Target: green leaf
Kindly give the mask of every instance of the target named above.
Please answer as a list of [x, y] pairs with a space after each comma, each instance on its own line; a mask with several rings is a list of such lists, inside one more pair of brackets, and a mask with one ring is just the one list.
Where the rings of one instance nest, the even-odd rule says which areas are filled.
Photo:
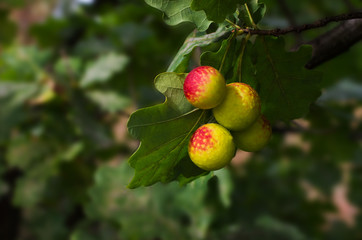
[[97, 240], [97, 237], [92, 233], [86, 232], [88, 231], [82, 231], [81, 229], [77, 229], [73, 232], [72, 233], [70, 237], [70, 240]]
[[288, 223], [283, 222], [268, 215], [263, 215], [256, 220], [256, 225], [261, 228], [274, 233], [278, 233], [282, 235], [285, 239], [296, 240], [305, 240], [307, 239], [301, 231], [295, 226]]
[[166, 73], [162, 73], [155, 78], [155, 85], [158, 90], [166, 96], [166, 101], [162, 104], [147, 108], [141, 109], [132, 114], [129, 120], [128, 125], [129, 132], [135, 137], [141, 141], [140, 147], [132, 156], [129, 160], [130, 165], [136, 170], [135, 175], [128, 187], [135, 188], [143, 185], [146, 186], [151, 185], [159, 181], [164, 182], [168, 182], [174, 180], [181, 174], [188, 176], [189, 174], [179, 172], [180, 166], [176, 167], [181, 161], [186, 163], [185, 158], [188, 158], [187, 147], [189, 139], [198, 126], [204, 122], [206, 117], [206, 112], [199, 109], [194, 109], [186, 99], [183, 92], [183, 84], [186, 74]]
[[207, 175], [210, 172], [207, 172], [202, 169], [201, 169], [194, 164], [188, 156], [187, 156], [181, 160], [175, 167], [175, 171], [180, 173], [180, 174], [177, 178], [177, 180], [181, 186], [183, 186], [197, 179], [201, 176]]
[[340, 166], [330, 161], [324, 161], [319, 158], [315, 158], [317, 159], [311, 159], [314, 160], [313, 164], [310, 164], [309, 168], [307, 169], [305, 178], [316, 187], [323, 193], [329, 195], [327, 196], [331, 196], [333, 189], [341, 180], [342, 179], [341, 174]]
[[130, 106], [131, 102], [130, 98], [119, 94], [113, 91], [106, 91], [94, 90], [86, 93], [87, 96], [102, 109], [105, 111], [112, 113], [122, 110], [129, 106]]
[[215, 22], [220, 23], [224, 21], [227, 15], [231, 14], [235, 12], [237, 3], [241, 2], [237, 0], [193, 0], [191, 6], [192, 9], [198, 11], [204, 10], [206, 14], [208, 19]]
[[60, 156], [61, 159], [65, 161], [70, 161], [75, 160], [78, 155], [80, 155], [81, 152], [84, 151], [85, 147], [85, 145], [83, 142], [79, 141], [72, 144], [64, 150]]
[[45, 76], [44, 77], [44, 73], [43, 66], [50, 61], [51, 51], [47, 50], [42, 50], [33, 46], [27, 47], [22, 46], [18, 45], [14, 45], [10, 47], [5, 49], [0, 52], [0, 79], [7, 81], [28, 82], [32, 82], [35, 80], [43, 80]]
[[117, 32], [120, 36], [123, 44], [126, 48], [135, 48], [139, 47], [140, 42], [150, 37], [154, 34], [150, 28], [150, 27], [144, 24], [140, 23], [139, 24], [133, 23], [127, 23], [122, 25], [117, 28]]
[[257, 90], [260, 96], [262, 104], [262, 111], [271, 122], [278, 120], [287, 121], [301, 117], [308, 113], [310, 104], [316, 100], [320, 94], [321, 74], [315, 71], [307, 70], [303, 67], [310, 58], [312, 50], [310, 46], [303, 46], [296, 52], [285, 52], [284, 42], [281, 38], [267, 37], [258, 37], [252, 47], [250, 43], [246, 48], [246, 52], [244, 55], [242, 70], [242, 81], [250, 85]]
[[[259, 3], [258, 0], [247, 0], [246, 3], [254, 23], [257, 25], [264, 16], [266, 12], [266, 5], [263, 3]], [[243, 5], [240, 12], [239, 17], [241, 19], [249, 26], [252, 26], [248, 12], [245, 5]]]
[[43, 179], [39, 179], [36, 177], [31, 176], [27, 176], [18, 180], [16, 186], [13, 200], [13, 204], [17, 206], [26, 207], [32, 207], [41, 201], [42, 197], [43, 199], [44, 192], [46, 188], [46, 181]]
[[18, 206], [27, 207], [32, 207], [41, 201], [46, 193], [48, 181], [52, 178], [51, 177], [56, 175], [58, 170], [58, 166], [59, 162], [57, 158], [47, 156], [43, 158], [43, 162], [38, 163], [30, 168], [26, 169], [25, 175], [17, 180], [14, 194], [13, 201], [14, 205]]
[[[332, 105], [326, 101], [323, 101], [323, 106], [314, 105], [310, 108], [310, 112], [307, 117], [307, 118], [310, 123], [310, 128], [318, 132], [320, 133], [318, 134], [312, 131], [311, 132], [307, 131], [303, 134], [303, 138], [309, 140], [311, 144], [310, 154], [316, 158], [321, 160], [324, 159], [329, 161], [331, 163], [321, 163], [322, 166], [325, 165], [326, 169], [329, 169], [327, 165], [332, 163], [338, 165], [342, 162], [349, 161], [354, 158], [355, 153], [360, 147], [357, 140], [353, 137], [353, 132], [358, 132], [358, 129], [351, 130], [351, 121], [353, 121], [354, 116], [349, 107], [345, 106]], [[328, 94], [329, 90], [325, 88], [324, 92]], [[328, 170], [332, 173], [334, 170]], [[351, 93], [350, 97], [354, 95]]]
[[209, 34], [201, 33], [194, 33], [194, 32], [189, 35], [169, 66], [167, 72], [184, 72], [187, 70], [188, 62], [190, 55], [192, 51], [195, 47], [202, 47], [218, 41], [223, 37], [233, 30], [232, 28], [226, 28], [225, 25], [221, 25], [215, 32]]
[[38, 89], [35, 84], [23, 83], [1, 82], [0, 85], [0, 142], [5, 141], [10, 133], [13, 127], [26, 118], [27, 114], [26, 108], [24, 103], [34, 97]]
[[71, 204], [61, 204], [62, 199], [57, 198], [51, 201], [48, 201], [45, 205], [45, 203], [33, 206], [26, 207], [23, 211], [27, 211], [27, 216], [23, 218], [22, 229], [27, 232], [27, 234], [35, 239], [40, 240], [46, 240], [50, 239], [55, 240], [59, 240], [68, 239], [69, 229], [66, 225], [66, 220], [69, 215], [68, 214], [69, 210], [65, 209]]
[[8, 145], [8, 150], [6, 156], [6, 161], [10, 167], [16, 167], [20, 169], [25, 171], [31, 167], [35, 164], [41, 161], [54, 151], [51, 147], [48, 142], [37, 140], [33, 140], [27, 137], [21, 136], [17, 136], [19, 137], [12, 138]]
[[12, 40], [14, 37], [16, 33], [16, 25], [12, 22], [8, 20], [8, 12], [1, 9], [0, 10], [0, 20], [1, 24], [0, 33], [0, 43], [1, 41], [2, 45], [9, 44]]
[[207, 30], [212, 21], [208, 21], [205, 12], [201, 11], [194, 12], [191, 8], [191, 4], [192, 0], [181, 0], [183, 1], [177, 0], [144, 0], [147, 4], [164, 12], [164, 19], [167, 24], [172, 25], [176, 25], [182, 22], [190, 22], [194, 23], [199, 31], [203, 31]]
[[80, 74], [82, 67], [82, 60], [79, 58], [73, 57], [69, 57], [71, 58], [62, 58], [57, 61], [54, 68], [55, 72], [59, 75], [63, 77], [78, 77]]
[[223, 60], [224, 58], [224, 62], [221, 71], [224, 77], [227, 77], [228, 72], [231, 71], [236, 64], [238, 56], [238, 53], [240, 45], [234, 37], [232, 34], [228, 39], [224, 40], [220, 48], [217, 52], [212, 52], [208, 51], [203, 53], [200, 59], [202, 67], [203, 66], [211, 66], [219, 70]]
[[99, 148], [109, 147], [112, 143], [109, 129], [101, 122], [96, 119], [97, 114], [94, 109], [90, 108], [89, 100], [84, 97], [82, 92], [78, 92], [73, 94], [71, 104], [72, 102], [72, 106], [73, 120], [75, 125], [78, 129], [80, 134], [86, 139], [94, 144]]
[[[193, 236], [204, 236], [210, 226], [212, 218], [212, 214], [204, 203], [207, 191], [207, 183], [210, 177], [209, 176], [200, 178], [186, 186], [182, 187], [175, 183], [165, 184], [157, 184], [149, 188], [127, 189], [126, 185], [131, 176], [132, 171], [126, 162], [122, 162], [118, 167], [102, 166], [96, 170], [94, 184], [89, 191], [89, 200], [85, 206], [85, 210], [86, 214], [89, 219], [94, 219], [103, 223], [114, 223], [119, 230], [123, 239], [153, 239], [157, 237], [164, 239], [193, 239]], [[185, 218], [193, 223], [185, 225]], [[142, 231], [139, 230], [139, 226], [142, 226]], [[154, 219], [149, 222], [149, 218]], [[157, 226], [163, 226], [161, 229]]]
[[6, 5], [4, 6], [16, 7], [20, 7], [24, 5], [25, 3], [25, 1], [23, 0], [3, 0], [2, 2]]
[[100, 58], [94, 62], [88, 65], [84, 75], [81, 80], [79, 84], [83, 87], [87, 87], [94, 84], [107, 82], [115, 74], [121, 71], [125, 68], [129, 61], [127, 56], [111, 53]]

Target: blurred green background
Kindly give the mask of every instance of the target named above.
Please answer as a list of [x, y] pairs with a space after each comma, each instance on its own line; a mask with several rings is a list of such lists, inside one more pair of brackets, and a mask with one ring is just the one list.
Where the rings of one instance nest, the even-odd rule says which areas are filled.
[[[150, 7], [143, 0], [0, 0], [0, 239], [5, 240], [90, 240], [145, 239], [149, 240], [182, 239], [269, 239], [273, 240], [346, 239], [362, 239], [362, 220], [360, 212], [362, 199], [362, 43], [358, 43], [347, 52], [317, 68], [323, 75], [323, 94], [311, 108], [310, 114], [289, 124], [277, 124], [271, 143], [262, 151], [256, 154], [238, 152], [229, 169], [224, 169], [199, 179], [184, 187], [174, 183], [130, 190], [125, 187], [134, 173], [126, 161], [139, 145], [128, 135], [126, 125], [130, 113], [139, 108], [162, 102], [164, 97], [154, 89], [153, 80], [156, 75], [165, 71], [186, 37], [195, 27], [188, 23], [172, 27], [166, 25], [162, 19], [162, 13]], [[322, 17], [344, 13], [362, 7], [360, 0], [308, 1], [284, 1], [298, 24], [314, 21]], [[264, 0], [268, 10], [261, 24], [266, 27], [286, 27], [290, 23], [279, 1]], [[288, 46], [293, 46], [297, 40], [308, 41], [337, 25], [332, 23], [325, 28], [310, 31], [296, 37], [292, 34], [286, 37]], [[190, 69], [198, 64], [198, 51], [191, 61]]]

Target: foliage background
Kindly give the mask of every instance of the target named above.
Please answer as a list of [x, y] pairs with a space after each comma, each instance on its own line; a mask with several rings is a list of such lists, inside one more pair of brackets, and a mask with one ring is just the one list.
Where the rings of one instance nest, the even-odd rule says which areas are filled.
[[[126, 126], [130, 113], [139, 108], [162, 102], [164, 97], [154, 89], [153, 80], [156, 75], [166, 70], [186, 37], [195, 28], [190, 22], [170, 27], [164, 23], [161, 12], [149, 6], [142, 0], [112, 0], [82, 1], [60, 0], [13, 1], [5, 0], [0, 3], [0, 230], [0, 239], [66, 239], [77, 240], [134, 239], [362, 239], [362, 220], [359, 209], [362, 204], [361, 178], [362, 150], [362, 44], [358, 43], [345, 53], [315, 69], [323, 75], [323, 94], [311, 107], [308, 115], [289, 124], [275, 123], [273, 139], [268, 147], [256, 154], [238, 153], [230, 167], [202, 177], [183, 187], [175, 183], [154, 185], [150, 187], [131, 190], [125, 188], [135, 171], [126, 162], [139, 143], [128, 135]], [[348, 12], [351, 7], [362, 8], [360, 1], [288, 1], [288, 6], [298, 24], [309, 22], [327, 16]], [[268, 12], [260, 24], [266, 27], [284, 27], [289, 25], [279, 1], [264, 0]], [[307, 42], [336, 25], [331, 24], [324, 28], [303, 33], [302, 38]], [[285, 39], [288, 48], [293, 47], [299, 36], [290, 34]], [[199, 48], [191, 57], [190, 69], [199, 63]], [[218, 51], [220, 44], [212, 44], [200, 50]]]

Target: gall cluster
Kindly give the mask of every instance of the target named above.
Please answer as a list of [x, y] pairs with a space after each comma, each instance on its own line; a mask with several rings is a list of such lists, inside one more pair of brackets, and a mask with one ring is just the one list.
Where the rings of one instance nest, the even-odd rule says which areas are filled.
[[271, 136], [271, 127], [268, 121], [261, 113], [261, 106], [260, 99], [256, 91], [252, 87], [247, 84], [234, 82], [226, 85], [225, 80], [221, 73], [213, 67], [207, 66], [202, 66], [194, 69], [188, 74], [184, 82], [183, 88], [185, 96], [190, 103], [194, 106], [201, 109], [212, 109], [213, 115], [217, 123], [209, 123], [201, 126], [193, 133], [188, 146], [188, 152], [191, 159], [196, 165], [203, 169], [208, 171], [215, 170], [222, 168], [228, 164], [234, 156], [237, 148], [244, 151], [253, 152], [258, 151], [264, 147], [268, 142]]

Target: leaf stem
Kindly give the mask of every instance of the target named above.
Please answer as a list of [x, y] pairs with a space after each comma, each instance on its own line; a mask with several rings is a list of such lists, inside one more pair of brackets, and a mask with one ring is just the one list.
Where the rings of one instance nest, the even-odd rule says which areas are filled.
[[246, 40], [243, 43], [241, 52], [239, 56], [238, 66], [237, 71], [239, 79], [239, 82], [242, 82], [242, 76], [241, 72], [242, 72], [241, 70], [243, 57], [247, 43], [251, 35], [249, 34], [247, 34], [247, 35], [244, 40]]
[[256, 29], [257, 29], [257, 27], [253, 19], [248, 7], [247, 3], [244, 4], [244, 5], [247, 12], [248, 16], [253, 28]]
[[234, 28], [239, 29], [240, 29], [242, 28], [228, 19], [226, 19], [227, 22], [231, 24]]
[[219, 72], [221, 72], [225, 62], [226, 57], [229, 51], [231, 44], [234, 39], [236, 35], [236, 33], [233, 33], [232, 37], [228, 40], [227, 48], [226, 49], [224, 54], [219, 68]]

